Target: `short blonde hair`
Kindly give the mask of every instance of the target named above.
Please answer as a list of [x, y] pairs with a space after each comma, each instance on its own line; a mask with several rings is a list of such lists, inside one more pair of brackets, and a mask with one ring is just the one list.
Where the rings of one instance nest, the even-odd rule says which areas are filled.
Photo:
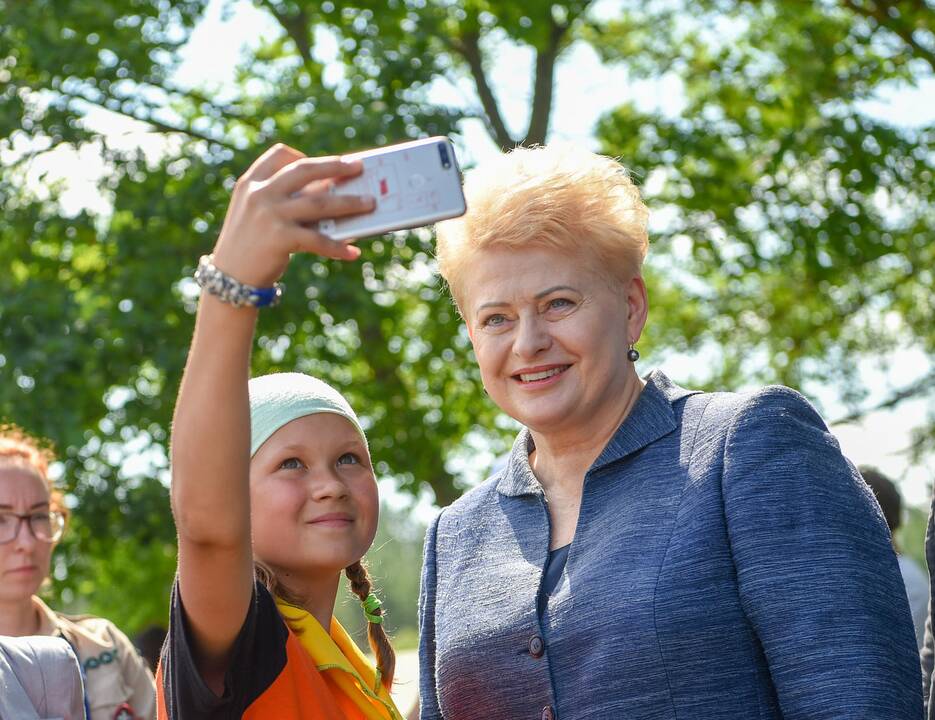
[[464, 187], [468, 210], [464, 216], [437, 224], [437, 257], [439, 269], [459, 307], [471, 255], [490, 247], [546, 247], [577, 257], [611, 279], [624, 281], [639, 273], [648, 249], [648, 211], [626, 169], [613, 158], [595, 154], [568, 142], [528, 148], [518, 148], [480, 165], [466, 174]]

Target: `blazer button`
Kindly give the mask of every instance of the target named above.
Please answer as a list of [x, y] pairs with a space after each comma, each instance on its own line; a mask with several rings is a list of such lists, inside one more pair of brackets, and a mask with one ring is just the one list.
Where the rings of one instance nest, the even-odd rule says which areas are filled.
[[543, 656], [545, 649], [544, 641], [539, 635], [535, 635], [529, 640], [528, 647], [530, 655], [534, 658], [540, 658]]
[[555, 720], [555, 715], [551, 706], [545, 706], [542, 711], [541, 716], [541, 720]]

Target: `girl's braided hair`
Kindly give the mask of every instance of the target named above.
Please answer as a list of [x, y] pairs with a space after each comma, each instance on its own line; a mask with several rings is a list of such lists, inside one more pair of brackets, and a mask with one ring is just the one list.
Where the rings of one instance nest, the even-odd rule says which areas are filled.
[[[395, 652], [382, 624], [368, 622], [368, 642], [376, 658], [382, 684], [388, 691], [391, 687], [395, 671]], [[282, 584], [271, 569], [258, 559], [255, 563], [256, 578], [274, 595], [281, 598], [290, 604], [302, 607], [302, 600], [294, 595], [287, 587]], [[363, 561], [358, 561], [344, 569], [352, 591], [363, 603], [372, 591], [372, 582]], [[373, 614], [383, 616], [383, 610], [379, 607]]]
[[[390, 642], [382, 623], [368, 622], [368, 642], [377, 660], [377, 664], [381, 674], [381, 680], [387, 691], [391, 688], [395, 670], [395, 652]], [[368, 572], [361, 560], [345, 568], [345, 573], [349, 580], [352, 591], [363, 603], [372, 591], [372, 583]], [[383, 616], [382, 608], [377, 608], [373, 614]]]

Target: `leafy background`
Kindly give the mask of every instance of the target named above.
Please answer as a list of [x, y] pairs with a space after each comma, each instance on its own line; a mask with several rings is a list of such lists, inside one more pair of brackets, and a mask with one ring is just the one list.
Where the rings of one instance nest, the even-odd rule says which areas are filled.
[[[229, 87], [180, 84], [175, 76], [191, 34], [209, 9], [207, 1], [0, 0], [0, 341], [0, 416], [54, 441], [62, 458], [62, 479], [78, 512], [54, 563], [53, 603], [109, 616], [131, 634], [165, 619], [168, 587], [174, 571], [174, 531], [168, 507], [166, 450], [172, 406], [192, 329], [194, 302], [190, 273], [219, 230], [233, 180], [274, 140], [337, 153], [430, 134], [462, 135], [473, 122], [501, 149], [550, 139], [556, 71], [576, 49], [589, 47], [606, 67], [622, 68], [629, 84], [606, 88], [605, 111], [593, 131], [595, 147], [623, 159], [639, 179], [655, 219], [649, 278], [654, 317], [640, 349], [650, 358], [694, 357], [677, 380], [705, 388], [736, 388], [769, 381], [830, 390], [850, 420], [921, 398], [931, 413], [935, 396], [933, 126], [926, 122], [889, 123], [864, 112], [862, 104], [886, 91], [930, 81], [935, 67], [935, 7], [925, 0], [762, 0], [572, 2], [257, 0], [249, 4], [275, 28], [244, 48]], [[448, 504], [507, 447], [513, 428], [483, 395], [465, 333], [432, 270], [432, 235], [421, 231], [368, 241], [362, 263], [293, 262], [282, 309], [261, 315], [253, 372], [298, 369], [318, 374], [341, 387], [366, 419], [379, 475], [407, 497]], [[386, 509], [371, 562], [385, 589], [399, 636], [413, 638], [422, 526], [406, 506]], [[41, 158], [63, 148], [94, 152], [107, 168], [98, 181], [99, 205], [73, 211], [62, 202], [66, 188], [41, 176]], [[102, 114], [129, 118], [163, 141], [156, 153], [115, 141], [89, 119]], [[492, 79], [507, 48], [530, 57], [527, 95], [506, 98]], [[647, 108], [635, 90], [641, 81], [674, 81], [685, 97], [678, 112]], [[888, 376], [890, 359], [905, 350], [925, 359], [917, 377]], [[935, 423], [917, 427], [910, 448], [919, 463], [935, 445]], [[911, 511], [902, 546], [919, 556], [924, 513]], [[885, 394], [865, 382], [866, 366], [889, 378]], [[221, 0], [222, 12], [235, 14], [248, 0]], [[520, 132], [506, 105], [525, 107]], [[466, 89], [456, 103], [439, 86]]]

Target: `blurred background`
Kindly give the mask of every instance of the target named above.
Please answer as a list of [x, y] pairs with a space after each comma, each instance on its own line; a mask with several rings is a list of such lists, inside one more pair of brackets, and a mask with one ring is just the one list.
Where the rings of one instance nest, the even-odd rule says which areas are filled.
[[[632, 170], [652, 211], [648, 279], [653, 319], [641, 344], [641, 373], [659, 365], [684, 386], [738, 389], [775, 381], [797, 387], [819, 407], [854, 463], [878, 466], [897, 481], [907, 503], [900, 547], [920, 561], [935, 449], [935, 33], [935, 4], [926, 0], [605, 0], [566, 2], [474, 0], [125, 0], [0, 0], [0, 417], [54, 441], [63, 461], [56, 467], [76, 516], [55, 560], [51, 597], [57, 608], [108, 616], [130, 635], [166, 622], [167, 595], [175, 567], [174, 531], [168, 504], [167, 446], [172, 408], [189, 341], [197, 292], [190, 274], [218, 233], [234, 180], [267, 145], [282, 141], [311, 154], [338, 153], [426, 135], [450, 134], [465, 168], [501, 149], [565, 138], [618, 157]], [[299, 258], [288, 270], [283, 306], [261, 314], [253, 372], [297, 369], [321, 376], [343, 389], [367, 424], [385, 507], [370, 564], [386, 599], [398, 646], [414, 648], [422, 533], [433, 512], [483, 478], [508, 447], [516, 426], [486, 399], [455, 311], [433, 270], [432, 234], [425, 230], [364, 241], [362, 262], [344, 265]], [[338, 613], [359, 632], [359, 610], [349, 600]]]

